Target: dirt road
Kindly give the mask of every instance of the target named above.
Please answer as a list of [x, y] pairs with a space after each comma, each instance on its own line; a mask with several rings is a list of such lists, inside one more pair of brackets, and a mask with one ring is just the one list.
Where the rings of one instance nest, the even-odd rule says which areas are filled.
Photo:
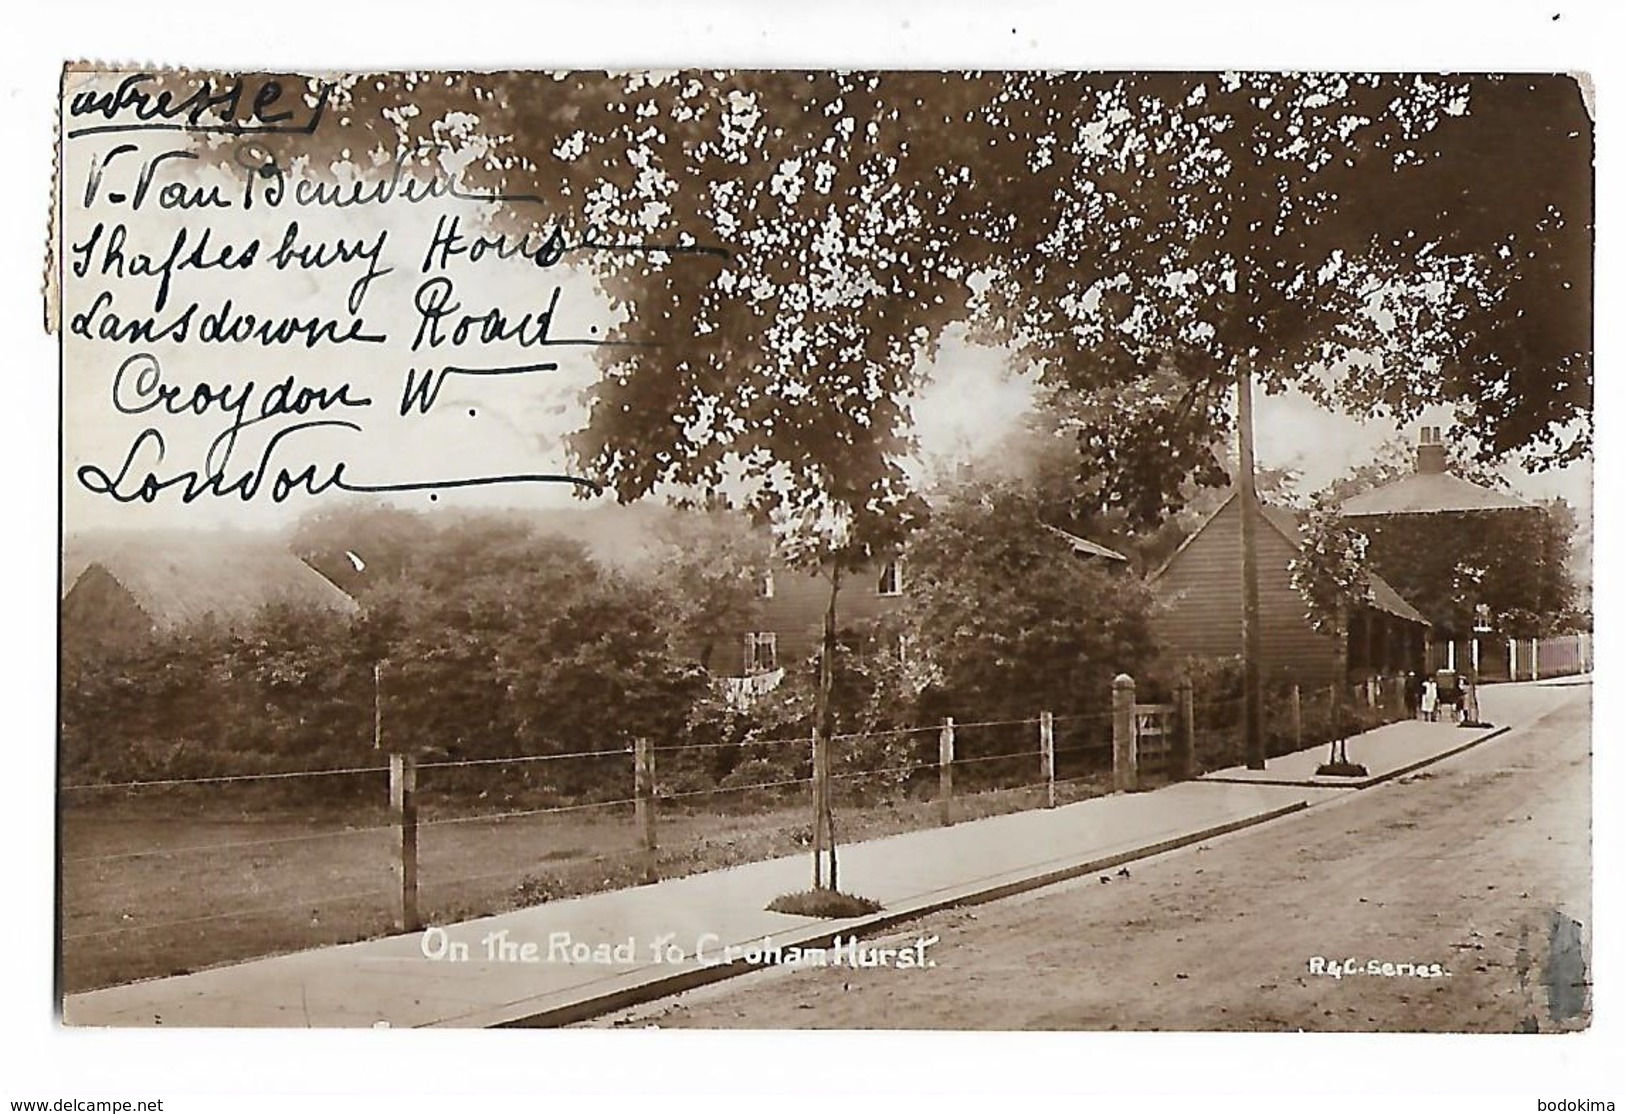
[[875, 943], [899, 946], [933, 935], [932, 968], [773, 969], [601, 1019], [595, 1025], [731, 1028], [1105, 1029], [1516, 1032], [1584, 1028], [1591, 1008], [1585, 964], [1590, 955], [1590, 688], [1576, 687], [1570, 700], [1539, 721], [1425, 771], [1232, 837], [1134, 865], [1126, 877], [1089, 878], [1008, 901], [923, 919]]

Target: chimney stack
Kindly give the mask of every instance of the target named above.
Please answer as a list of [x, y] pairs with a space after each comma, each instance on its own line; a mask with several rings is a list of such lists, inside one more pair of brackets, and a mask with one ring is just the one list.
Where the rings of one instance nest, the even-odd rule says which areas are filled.
[[1447, 471], [1445, 446], [1442, 440], [1440, 427], [1421, 427], [1416, 458], [1416, 473], [1421, 474], [1440, 474]]

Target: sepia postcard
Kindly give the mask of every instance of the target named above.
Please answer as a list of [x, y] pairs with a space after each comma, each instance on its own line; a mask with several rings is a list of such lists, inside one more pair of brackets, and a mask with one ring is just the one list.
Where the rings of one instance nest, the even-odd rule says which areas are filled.
[[71, 64], [62, 72], [49, 310], [62, 365], [56, 984], [63, 1023], [89, 1027], [909, 1029], [1568, 1033], [1592, 1024], [1593, 102], [1587, 78], [1563, 73], [767, 70], [238, 73]]

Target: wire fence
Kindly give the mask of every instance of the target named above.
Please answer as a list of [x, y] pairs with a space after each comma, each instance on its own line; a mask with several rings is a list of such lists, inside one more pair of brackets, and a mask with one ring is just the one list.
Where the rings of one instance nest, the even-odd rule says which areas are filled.
[[[555, 899], [801, 852], [812, 844], [812, 737], [746, 738], [535, 754], [377, 763], [62, 785], [62, 967], [69, 992], [293, 950], [368, 938], [421, 923], [445, 923]], [[1120, 709], [1080, 714], [934, 724], [834, 736], [830, 740], [830, 797], [843, 843], [1028, 808], [1063, 805], [1121, 787]], [[1178, 705], [1137, 706], [1133, 723], [1146, 765], [1138, 785], [1240, 763], [1241, 700], [1222, 695], [1189, 702], [1188, 725]], [[1319, 744], [1337, 728], [1359, 730], [1404, 713], [1393, 687], [1369, 688], [1272, 693], [1264, 704], [1264, 723], [1272, 754]], [[1184, 739], [1184, 767], [1151, 745], [1153, 731]]]

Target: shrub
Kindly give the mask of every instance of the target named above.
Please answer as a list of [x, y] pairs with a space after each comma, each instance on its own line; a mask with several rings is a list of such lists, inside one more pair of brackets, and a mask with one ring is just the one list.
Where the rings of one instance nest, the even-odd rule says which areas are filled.
[[831, 890], [810, 890], [778, 896], [765, 907], [769, 911], [804, 916], [828, 918], [845, 918], [867, 915], [881, 911], [883, 907], [873, 900]]

